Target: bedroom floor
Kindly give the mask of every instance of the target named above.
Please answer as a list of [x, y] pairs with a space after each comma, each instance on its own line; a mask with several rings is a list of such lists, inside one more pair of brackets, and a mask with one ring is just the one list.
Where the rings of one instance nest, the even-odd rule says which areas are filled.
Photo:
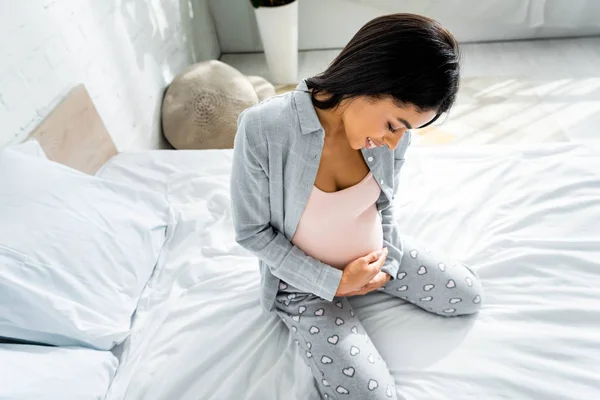
[[[597, 128], [600, 124], [600, 37], [566, 39], [485, 43], [470, 43], [462, 45], [463, 68], [463, 79], [457, 103], [445, 123], [422, 130], [417, 143], [427, 145], [452, 144], [504, 144], [571, 141], [586, 142], [599, 138]], [[264, 53], [247, 53], [243, 54], [224, 54], [220, 59], [248, 75], [268, 76]], [[299, 77], [308, 77], [322, 71], [340, 50], [300, 51], [299, 58]], [[281, 92], [293, 89], [295, 84], [276, 88]]]

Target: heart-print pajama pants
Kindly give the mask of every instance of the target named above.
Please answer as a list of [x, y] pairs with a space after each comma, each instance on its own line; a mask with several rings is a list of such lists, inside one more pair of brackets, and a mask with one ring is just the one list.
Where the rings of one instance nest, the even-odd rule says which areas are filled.
[[[335, 297], [331, 303], [311, 293], [302, 292], [282, 281], [276, 298], [276, 312], [290, 330], [317, 382], [322, 399], [355, 399], [359, 400], [382, 399], [397, 399], [394, 381], [385, 363], [353, 311], [346, 297]], [[404, 254], [397, 276], [383, 287], [381, 291], [405, 300], [427, 311], [443, 316], [458, 316], [477, 312], [482, 302], [482, 286], [476, 274], [463, 264], [431, 250], [410, 238], [403, 240]]]

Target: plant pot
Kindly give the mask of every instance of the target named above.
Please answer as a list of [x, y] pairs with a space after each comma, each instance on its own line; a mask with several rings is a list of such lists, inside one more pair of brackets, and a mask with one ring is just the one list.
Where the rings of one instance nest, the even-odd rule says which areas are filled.
[[286, 5], [273, 7], [261, 7], [254, 9], [261, 38], [272, 82], [278, 84], [284, 84], [297, 83], [298, 77], [298, 0]]

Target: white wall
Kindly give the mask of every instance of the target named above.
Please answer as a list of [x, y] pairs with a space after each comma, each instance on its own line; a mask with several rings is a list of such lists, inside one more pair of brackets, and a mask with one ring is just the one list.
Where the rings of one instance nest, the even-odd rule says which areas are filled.
[[220, 50], [213, 23], [207, 8], [206, 0], [0, 0], [0, 145], [21, 141], [67, 92], [78, 83], [85, 84], [101, 116], [119, 149], [159, 147], [163, 142], [160, 133], [160, 105], [164, 88], [174, 76], [195, 60], [219, 58]]
[[[595, 0], [392, 0], [297, 0], [299, 11], [299, 50], [342, 48], [363, 24], [377, 16], [397, 12], [407, 12], [425, 15], [439, 20], [462, 42], [521, 39], [528, 38], [555, 37], [600, 34], [600, 2]], [[250, 0], [209, 0], [222, 51], [226, 53], [263, 51]]]

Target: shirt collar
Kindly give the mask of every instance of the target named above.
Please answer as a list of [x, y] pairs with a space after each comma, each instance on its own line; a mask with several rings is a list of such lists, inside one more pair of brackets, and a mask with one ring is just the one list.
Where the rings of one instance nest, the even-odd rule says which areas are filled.
[[303, 134], [313, 133], [323, 129], [319, 120], [315, 109], [312, 103], [311, 97], [305, 80], [302, 80], [297, 86], [295, 91], [293, 92], [293, 96], [297, 111], [302, 135]]

